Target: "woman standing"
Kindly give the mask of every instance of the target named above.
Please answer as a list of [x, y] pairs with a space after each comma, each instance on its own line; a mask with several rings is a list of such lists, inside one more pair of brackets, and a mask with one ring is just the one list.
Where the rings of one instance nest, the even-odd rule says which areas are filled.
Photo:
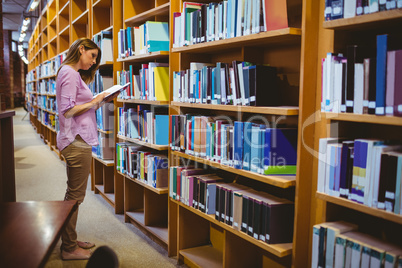
[[[67, 188], [64, 200], [77, 200], [80, 205], [83, 201], [85, 196], [90, 169], [92, 156], [92, 146], [98, 145], [97, 128], [95, 110], [98, 109], [106, 93], [99, 94], [95, 99], [87, 85], [93, 81], [95, 73], [99, 65], [101, 54], [99, 47], [91, 40], [87, 38], [82, 38], [75, 41], [71, 46], [66, 57], [57, 73], [56, 86], [56, 98], [58, 106], [59, 122], [60, 129], [57, 135], [57, 146], [66, 161], [67, 171]], [[65, 260], [88, 259], [91, 254], [90, 248], [95, 246], [93, 243], [77, 241], [77, 236], [76, 227], [78, 212], [78, 207], [74, 212], [62, 233], [61, 258]]]

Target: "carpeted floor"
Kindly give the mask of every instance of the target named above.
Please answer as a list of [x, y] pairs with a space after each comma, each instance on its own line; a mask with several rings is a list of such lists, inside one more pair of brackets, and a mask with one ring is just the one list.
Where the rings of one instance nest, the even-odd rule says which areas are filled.
[[[123, 215], [115, 215], [113, 209], [100, 195], [96, 195], [90, 189], [90, 181], [89, 181], [85, 200], [80, 207], [77, 227], [78, 237], [81, 241], [93, 241], [97, 246], [106, 245], [110, 247], [117, 253], [119, 261], [121, 267], [186, 267], [178, 266], [175, 258], [169, 258], [165, 250], [146, 236], [131, 224], [125, 223]], [[16, 177], [16, 193], [17, 201], [63, 200], [66, 187], [66, 176], [65, 163], [59, 160], [58, 156], [53, 152], [49, 148], [38, 135], [30, 123], [28, 114], [22, 121], [25, 111], [21, 108], [17, 108], [14, 120], [15, 167]], [[60, 257], [60, 240], [47, 263], [45, 268], [60, 267], [85, 267], [87, 261], [62, 261]]]

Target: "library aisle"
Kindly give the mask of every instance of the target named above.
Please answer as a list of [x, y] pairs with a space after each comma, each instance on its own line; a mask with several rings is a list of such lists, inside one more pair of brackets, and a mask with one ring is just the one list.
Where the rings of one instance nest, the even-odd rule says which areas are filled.
[[[93, 242], [98, 246], [106, 245], [112, 248], [117, 253], [121, 267], [186, 267], [177, 265], [176, 259], [168, 257], [166, 251], [129, 223], [124, 223], [124, 216], [114, 214], [113, 208], [99, 195], [95, 195], [88, 186], [85, 201], [81, 204], [77, 227], [79, 240]], [[16, 115], [13, 119], [14, 127], [15, 159], [16, 191], [17, 201], [63, 200], [66, 184], [65, 162], [59, 160], [58, 156], [43, 142], [30, 123], [28, 114], [24, 119], [25, 111], [21, 108], [15, 109]], [[61, 261], [60, 256], [60, 242], [59, 240], [45, 267], [85, 267], [87, 261]]]

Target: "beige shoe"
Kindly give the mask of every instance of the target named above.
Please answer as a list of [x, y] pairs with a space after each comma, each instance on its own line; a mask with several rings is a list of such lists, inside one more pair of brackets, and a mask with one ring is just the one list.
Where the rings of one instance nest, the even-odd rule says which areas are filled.
[[89, 242], [77, 241], [77, 245], [81, 248], [84, 249], [89, 249], [95, 247], [95, 244], [91, 242]]
[[91, 250], [87, 250], [79, 248], [77, 248], [77, 249], [71, 252], [70, 252], [63, 250], [61, 252], [61, 258], [64, 260], [85, 260], [89, 259], [92, 253]]

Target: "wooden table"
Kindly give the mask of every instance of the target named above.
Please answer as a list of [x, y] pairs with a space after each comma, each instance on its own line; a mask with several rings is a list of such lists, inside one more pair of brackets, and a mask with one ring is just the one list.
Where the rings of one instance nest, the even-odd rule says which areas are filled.
[[15, 179], [14, 156], [14, 150], [13, 127], [13, 116], [15, 115], [15, 111], [6, 111], [4, 112], [0, 112], [0, 202], [5, 201], [5, 202], [16, 201]]
[[30, 201], [26, 202], [6, 202], [0, 203], [0, 267], [5, 267], [9, 268], [16, 267], [22, 267], [26, 268], [33, 267], [43, 267], [48, 259], [58, 241], [62, 230], [77, 206], [77, 201]]

